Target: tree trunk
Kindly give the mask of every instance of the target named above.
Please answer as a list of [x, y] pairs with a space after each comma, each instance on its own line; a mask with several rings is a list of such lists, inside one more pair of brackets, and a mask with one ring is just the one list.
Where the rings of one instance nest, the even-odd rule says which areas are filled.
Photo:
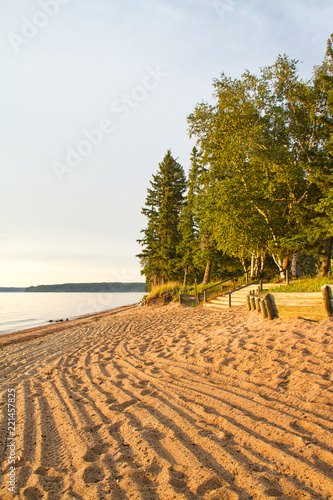
[[280, 273], [280, 278], [283, 279], [284, 279], [284, 273], [281, 271], [284, 269], [283, 265], [283, 261], [281, 257], [279, 257], [272, 253], [272, 256], [275, 263], [279, 269]]
[[210, 277], [212, 264], [211, 260], [208, 260], [206, 266], [204, 277], [202, 283], [202, 285], [206, 285], [210, 283]]
[[247, 268], [245, 259], [242, 259], [241, 263], [244, 270], [244, 274], [245, 273], [247, 272]]
[[331, 255], [332, 251], [333, 237], [329, 237], [325, 240], [323, 260], [320, 271], [320, 273], [319, 273], [321, 277], [325, 277], [328, 273], [329, 271]]
[[187, 287], [188, 271], [188, 267], [187, 265], [184, 269], [184, 275], [183, 288], [186, 288]]
[[251, 266], [250, 275], [252, 279], [254, 276], [254, 254], [252, 254], [251, 257]]
[[165, 279], [163, 275], [161, 278], [161, 285], [163, 286], [165, 283]]
[[297, 267], [299, 256], [300, 255], [299, 252], [295, 252], [292, 257], [291, 269], [291, 273], [293, 278], [297, 278]]
[[[290, 261], [289, 257], [284, 257], [283, 259], [282, 268], [285, 269], [288, 267], [289, 267]], [[282, 273], [281, 278], [284, 279], [286, 275], [285, 274], [285, 273], [286, 272]]]
[[261, 255], [260, 259], [260, 263], [259, 276], [262, 276], [265, 262], [266, 256], [264, 253], [263, 255]]
[[257, 276], [258, 272], [258, 266], [259, 264], [258, 259], [258, 255], [252, 254], [251, 257], [251, 278], [253, 278]]

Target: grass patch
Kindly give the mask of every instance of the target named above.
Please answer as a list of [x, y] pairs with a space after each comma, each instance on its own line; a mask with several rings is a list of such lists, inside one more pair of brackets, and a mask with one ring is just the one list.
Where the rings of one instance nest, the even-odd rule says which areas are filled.
[[181, 287], [180, 283], [176, 282], [168, 282], [163, 285], [159, 285], [152, 288], [148, 296], [146, 296], [147, 299], [151, 299], [160, 297], [165, 294], [170, 293], [176, 297], [181, 289]]
[[300, 278], [295, 282], [290, 284], [275, 288], [271, 291], [272, 293], [291, 292], [320, 292], [322, 286], [326, 284], [333, 285], [333, 275], [329, 275], [323, 278], [315, 277], [308, 277]]

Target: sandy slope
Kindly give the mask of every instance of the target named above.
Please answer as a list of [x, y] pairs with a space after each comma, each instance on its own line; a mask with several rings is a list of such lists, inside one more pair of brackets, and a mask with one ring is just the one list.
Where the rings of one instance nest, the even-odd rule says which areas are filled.
[[[315, 323], [297, 319], [264, 321], [255, 313], [248, 314], [242, 307], [220, 312], [169, 305], [126, 310], [112, 316], [104, 315], [27, 342], [2, 347], [0, 355], [1, 400], [5, 402], [8, 387], [17, 390], [17, 485], [21, 499], [179, 499], [333, 499], [332, 372], [333, 365], [332, 320]], [[0, 417], [1, 499], [12, 498], [6, 491], [7, 456], [5, 451], [6, 425], [5, 405]]]

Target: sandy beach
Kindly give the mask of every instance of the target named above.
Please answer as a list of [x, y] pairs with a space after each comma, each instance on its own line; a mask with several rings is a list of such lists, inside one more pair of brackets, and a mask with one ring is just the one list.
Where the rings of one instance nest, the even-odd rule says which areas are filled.
[[333, 364], [333, 318], [316, 323], [299, 319], [265, 321], [256, 313], [248, 313], [243, 306], [220, 312], [171, 304], [167, 306], [125, 308], [69, 322], [0, 337], [0, 370], [2, 411], [0, 418], [1, 499], [14, 498], [8, 490], [9, 466], [7, 410], [8, 390], [15, 390], [16, 427], [15, 434], [15, 497], [22, 499], [116, 499], [168, 500], [173, 499], [241, 500], [252, 499], [333, 499], [333, 394], [332, 390]]

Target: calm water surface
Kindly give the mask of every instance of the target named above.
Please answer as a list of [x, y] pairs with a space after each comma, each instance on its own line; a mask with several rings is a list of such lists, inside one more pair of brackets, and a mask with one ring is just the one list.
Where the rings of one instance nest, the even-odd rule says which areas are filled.
[[127, 305], [138, 303], [144, 295], [143, 293], [0, 293], [0, 334], [8, 333], [33, 327], [48, 324], [48, 320], [71, 319], [87, 314], [94, 313]]

